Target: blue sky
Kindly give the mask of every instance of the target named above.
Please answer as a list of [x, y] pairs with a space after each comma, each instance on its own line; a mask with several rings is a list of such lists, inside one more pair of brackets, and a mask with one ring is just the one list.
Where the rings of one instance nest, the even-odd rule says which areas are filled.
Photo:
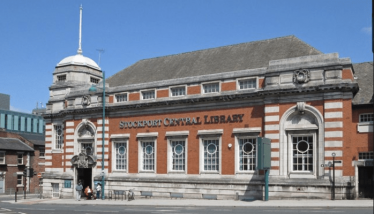
[[139, 0], [126, 1], [122, 0], [80, 0], [61, 0], [57, 1], [37, 0], [0, 0], [0, 75], [1, 79], [0, 92], [11, 95], [11, 108], [16, 111], [31, 112], [37, 102], [45, 104], [49, 97], [49, 87], [52, 83], [52, 74], [57, 63], [67, 56], [75, 55], [78, 48], [79, 22], [79, 6], [83, 4], [83, 24], [82, 43], [83, 55], [98, 62], [99, 56], [97, 49], [105, 49], [101, 57], [100, 67], [105, 71], [108, 77], [142, 59], [240, 43], [293, 35], [325, 53], [339, 52], [340, 57], [350, 57], [353, 63], [373, 61], [371, 38], [371, 0], [315, 0], [311, 1], [289, 0], [152, 0], [145, 1]]

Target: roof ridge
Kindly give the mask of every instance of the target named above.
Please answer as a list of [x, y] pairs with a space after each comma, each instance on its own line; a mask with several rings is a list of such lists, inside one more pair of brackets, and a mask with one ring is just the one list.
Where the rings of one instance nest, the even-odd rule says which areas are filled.
[[232, 47], [241, 45], [245, 44], [258, 43], [265, 42], [282, 39], [289, 38], [296, 38], [300, 41], [304, 42], [304, 43], [318, 51], [320, 50], [318, 50], [301, 40], [296, 37], [297, 36], [291, 35], [287, 35], [289, 36], [285, 36], [273, 38], [263, 40], [259, 40], [247, 42], [238, 43], [234, 44], [221, 46], [197, 50], [184, 52], [182, 53], [171, 54], [162, 56], [160, 56], [149, 58], [138, 60], [135, 64], [142, 61], [148, 60], [161, 58], [175, 56], [192, 53], [201, 52], [203, 51], [216, 49], [228, 47]]

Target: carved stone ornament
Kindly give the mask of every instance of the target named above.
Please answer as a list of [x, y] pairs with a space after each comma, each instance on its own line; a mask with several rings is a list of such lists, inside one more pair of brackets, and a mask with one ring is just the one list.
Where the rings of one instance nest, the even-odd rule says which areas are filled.
[[293, 79], [294, 83], [306, 83], [308, 82], [310, 78], [310, 74], [309, 70], [305, 69], [302, 69], [294, 71], [294, 75]]
[[74, 167], [81, 168], [91, 168], [96, 165], [97, 161], [95, 157], [90, 155], [86, 155], [86, 154], [82, 152], [78, 155], [73, 156], [70, 162], [71, 162]]
[[300, 114], [304, 114], [305, 112], [305, 102], [297, 102], [296, 108], [297, 110]]
[[87, 95], [86, 95], [82, 97], [82, 106], [89, 106], [91, 102], [91, 97]]
[[89, 138], [94, 137], [94, 132], [90, 126], [88, 125], [88, 121], [87, 119], [83, 119], [82, 121], [83, 125], [79, 130], [78, 132], [78, 136], [81, 138], [87, 137]]

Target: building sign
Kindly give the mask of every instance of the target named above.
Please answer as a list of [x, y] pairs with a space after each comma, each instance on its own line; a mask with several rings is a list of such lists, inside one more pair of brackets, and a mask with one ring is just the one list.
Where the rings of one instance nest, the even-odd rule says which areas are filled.
[[196, 125], [202, 124], [202, 122], [204, 122], [204, 124], [227, 123], [233, 123], [242, 122], [243, 120], [244, 114], [232, 114], [234, 115], [230, 115], [226, 116], [227, 115], [211, 116], [205, 115], [203, 121], [202, 120], [201, 122], [200, 117], [194, 117], [172, 118], [168, 118], [152, 120], [148, 120], [128, 121], [120, 121], [119, 126], [122, 129], [126, 128], [130, 128], [153, 127], [158, 127], [164, 125], [165, 127], [172, 126]]

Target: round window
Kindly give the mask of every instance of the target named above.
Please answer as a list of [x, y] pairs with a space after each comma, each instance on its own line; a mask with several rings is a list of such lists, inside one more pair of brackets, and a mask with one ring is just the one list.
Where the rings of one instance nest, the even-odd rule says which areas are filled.
[[211, 155], [215, 153], [216, 153], [217, 149], [217, 146], [214, 144], [212, 143], [207, 146], [207, 150], [208, 154], [212, 154]]
[[309, 149], [309, 145], [307, 141], [303, 140], [299, 141], [297, 144], [297, 148], [298, 152], [302, 153], [306, 153]]
[[57, 135], [60, 136], [62, 135], [62, 129], [59, 128], [57, 131]]
[[242, 147], [244, 153], [247, 154], [249, 154], [253, 152], [254, 147], [252, 143], [246, 142], [248, 143], [244, 143], [243, 145], [243, 149]]
[[181, 155], [182, 154], [184, 149], [182, 145], [180, 144], [179, 144], [174, 147], [174, 151], [176, 155]]
[[126, 151], [126, 148], [124, 146], [120, 146], [118, 149], [118, 153], [121, 155], [124, 155]]
[[148, 144], [145, 148], [145, 154], [150, 155], [153, 153], [153, 146], [149, 145]]

